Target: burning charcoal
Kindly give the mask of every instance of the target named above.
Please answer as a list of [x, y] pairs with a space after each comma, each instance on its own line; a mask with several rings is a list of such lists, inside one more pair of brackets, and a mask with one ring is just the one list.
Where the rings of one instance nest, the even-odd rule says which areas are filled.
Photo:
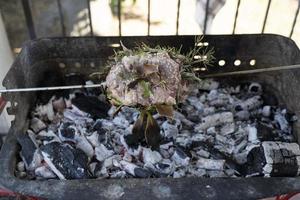
[[64, 123], [66, 124], [61, 124], [60, 128], [58, 129], [58, 133], [59, 137], [61, 140], [62, 141], [67, 141], [74, 142], [75, 144], [76, 140], [76, 136], [79, 134], [77, 128], [75, 126], [68, 124], [70, 123]]
[[52, 99], [50, 99], [50, 101], [45, 105], [43, 105], [37, 106], [35, 112], [36, 112], [38, 116], [43, 117], [41, 118], [45, 117], [49, 120], [51, 121], [53, 120], [55, 115], [54, 110], [53, 111]]
[[171, 124], [169, 120], [168, 120], [164, 122], [161, 127], [163, 131], [164, 134], [163, 134], [165, 138], [170, 138], [175, 139], [177, 137], [178, 133], [178, 129], [176, 125], [175, 123], [175, 125]]
[[107, 115], [108, 111], [110, 107], [108, 103], [105, 103], [101, 101], [96, 97], [92, 96], [87, 96], [81, 95], [77, 97], [73, 99], [72, 98], [72, 103], [81, 110], [85, 112], [90, 114], [93, 118], [105, 118]]
[[134, 176], [134, 177], [145, 178], [149, 178], [152, 174], [149, 170], [139, 167], [136, 165], [135, 164], [124, 161], [121, 161], [120, 163], [123, 169], [128, 173]]
[[209, 158], [210, 157], [210, 153], [207, 151], [202, 149], [196, 152], [198, 156], [205, 158]]
[[262, 115], [265, 117], [270, 117], [271, 113], [271, 106], [264, 106], [262, 110]]
[[37, 167], [41, 165], [42, 157], [39, 152], [39, 151], [36, 146], [27, 134], [20, 134], [17, 138], [19, 143], [21, 146], [21, 150], [20, 155], [22, 159], [24, 162], [26, 169], [31, 171], [32, 170], [36, 169]]
[[179, 148], [176, 148], [175, 152], [174, 153], [171, 158], [172, 158], [172, 160], [177, 164], [175, 165], [181, 166], [185, 166], [189, 165], [190, 157], [188, 157], [184, 151]]
[[261, 94], [262, 92], [262, 86], [258, 83], [251, 83], [248, 90], [249, 93], [257, 94]]
[[248, 141], [254, 144], [257, 144], [259, 142], [257, 134], [257, 128], [254, 126], [249, 126], [247, 127], [248, 135]]
[[154, 151], [153, 151], [149, 148], [143, 148], [143, 162], [145, 163], [149, 163], [154, 164], [162, 160], [162, 156], [158, 153], [160, 152]]
[[32, 117], [30, 124], [30, 128], [36, 133], [37, 133], [42, 130], [47, 128], [46, 127], [46, 126], [44, 122], [43, 122], [39, 119], [35, 117], [33, 119]]
[[250, 116], [250, 114], [248, 110], [243, 110], [239, 111], [235, 113], [235, 118], [236, 116], [237, 120], [242, 120], [246, 121], [249, 120]]
[[246, 110], [252, 110], [257, 108], [261, 106], [263, 102], [261, 97], [259, 96], [254, 96], [250, 98], [242, 102], [241, 102], [235, 106], [235, 110], [237, 111]]
[[91, 158], [92, 156], [93, 158], [94, 152], [93, 146], [88, 142], [88, 141], [84, 135], [82, 135], [77, 137], [76, 138], [76, 148], [81, 149], [87, 156]]
[[87, 163], [88, 159], [82, 151], [73, 149], [67, 145], [55, 142], [53, 142], [48, 144], [41, 146], [42, 155], [43, 155], [45, 161], [50, 168], [59, 178], [63, 180], [66, 179], [79, 179], [86, 178], [88, 177], [87, 168]]
[[258, 174], [266, 176], [278, 176], [282, 177], [289, 176], [297, 176], [300, 172], [299, 168], [300, 162], [300, 152], [299, 145], [296, 143], [272, 142], [262, 142], [262, 144], [258, 147], [253, 148], [249, 153], [247, 158], [248, 170], [248, 175], [254, 174]]
[[114, 151], [110, 150], [109, 150], [102, 144], [101, 144], [95, 148], [95, 151], [96, 159], [101, 162], [103, 161], [114, 154]]
[[199, 157], [198, 161], [197, 162], [197, 167], [202, 169], [215, 170], [222, 170], [224, 169], [225, 161], [226, 160], [222, 160], [208, 159]]
[[202, 118], [201, 123], [200, 123], [194, 127], [195, 131], [201, 131], [205, 130], [210, 127], [215, 127], [213, 126], [221, 125], [227, 123], [232, 123], [233, 121], [233, 114], [230, 112], [221, 112], [223, 113], [218, 113], [204, 117]]
[[35, 175], [39, 177], [45, 178], [47, 179], [56, 178], [56, 176], [49, 168], [45, 166], [42, 166], [35, 169]]

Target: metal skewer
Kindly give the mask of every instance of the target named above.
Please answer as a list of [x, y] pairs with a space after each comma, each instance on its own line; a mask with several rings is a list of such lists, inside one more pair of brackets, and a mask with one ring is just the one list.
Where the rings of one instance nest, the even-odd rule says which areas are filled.
[[42, 87], [28, 88], [10, 89], [4, 89], [0, 90], [0, 93], [6, 93], [23, 92], [41, 91], [58, 90], [76, 89], [89, 88], [94, 88], [103, 86], [103, 84], [91, 84], [89, 85], [78, 85], [64, 86], [46, 87]]
[[[249, 70], [237, 71], [230, 72], [218, 73], [204, 75], [200, 75], [199, 79], [200, 78], [209, 78], [220, 77], [237, 75], [246, 74], [250, 74], [264, 72], [269, 72], [274, 71], [283, 70], [300, 69], [300, 63], [296, 65], [281, 66], [275, 67], [265, 68]], [[100, 84], [80, 85], [63, 86], [47, 87], [24, 88], [12, 89], [2, 89], [1, 88], [0, 93], [5, 93], [24, 92], [40, 91], [59, 90], [75, 89], [90, 88], [95, 88], [103, 86], [103, 83]]]

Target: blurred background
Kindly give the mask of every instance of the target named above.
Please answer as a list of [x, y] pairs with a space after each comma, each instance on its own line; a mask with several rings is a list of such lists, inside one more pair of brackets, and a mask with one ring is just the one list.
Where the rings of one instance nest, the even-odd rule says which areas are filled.
[[[22, 44], [27, 40], [43, 37], [91, 36], [122, 36], [145, 35], [184, 35], [207, 34], [233, 34], [256, 33], [260, 34], [271, 33], [283, 35], [292, 39], [300, 46], [300, 25], [298, 21], [299, 5], [299, 0], [8, 0], [0, 0], [0, 78], [1, 82], [13, 61], [15, 56], [20, 52]], [[0, 97], [0, 112], [3, 110], [0, 120], [0, 133], [8, 130], [8, 117], [5, 110], [3, 101]]]

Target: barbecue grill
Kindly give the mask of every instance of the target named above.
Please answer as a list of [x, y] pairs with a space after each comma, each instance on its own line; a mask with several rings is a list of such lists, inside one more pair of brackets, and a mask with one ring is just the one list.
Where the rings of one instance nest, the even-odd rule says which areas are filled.
[[[300, 187], [300, 177], [279, 177], [265, 178], [261, 177], [249, 178], [182, 178], [178, 179], [166, 178], [136, 179], [123, 179], [49, 180], [45, 181], [33, 180], [22, 180], [15, 177], [14, 172], [19, 148], [16, 137], [26, 131], [28, 115], [36, 100], [39, 93], [34, 92], [26, 93], [7, 93], [3, 97], [10, 102], [11, 106], [8, 110], [9, 114], [16, 115], [0, 153], [0, 184], [12, 191], [26, 195], [52, 199], [79, 199], [92, 198], [115, 199], [130, 199], [143, 197], [149, 199], [254, 199], [297, 191]], [[25, 43], [20, 53], [3, 81], [3, 85], [7, 88], [25, 88], [45, 86], [58, 86], [56, 82], [42, 86], [43, 80], [56, 73], [65, 74], [74, 73], [81, 74], [87, 77], [104, 66], [108, 56], [112, 55], [120, 39], [119, 37], [85, 37], [83, 38], [49, 38], [33, 40]], [[292, 40], [282, 36], [266, 34], [268, 35], [226, 35], [204, 36], [203, 44], [214, 47], [216, 59], [211, 67], [201, 73], [205, 74], [240, 71], [298, 64], [300, 63], [300, 51]], [[227, 82], [244, 82], [255, 81], [261, 83], [268, 94], [277, 98], [280, 105], [284, 105], [300, 117], [300, 106], [298, 102], [300, 98], [299, 86], [300, 82], [300, 69], [286, 69], [281, 70], [235, 75], [217, 78]], [[182, 51], [184, 52], [194, 45], [194, 36], [142, 36], [140, 37], [122, 37], [122, 42], [130, 48], [141, 42], [146, 44], [178, 47], [183, 44]], [[293, 133], [299, 141], [300, 123], [299, 121], [294, 124]]]

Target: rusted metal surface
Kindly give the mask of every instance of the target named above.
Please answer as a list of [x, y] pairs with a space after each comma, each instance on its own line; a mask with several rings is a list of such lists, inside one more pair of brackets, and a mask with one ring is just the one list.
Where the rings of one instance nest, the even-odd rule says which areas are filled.
[[[17, 179], [14, 175], [18, 147], [15, 136], [23, 133], [27, 126], [27, 118], [30, 108], [34, 105], [38, 93], [32, 92], [19, 94], [18, 92], [3, 95], [13, 105], [9, 109], [9, 113], [17, 115], [7, 139], [0, 153], [0, 184], [13, 191], [23, 194], [53, 199], [82, 199], [89, 198], [118, 199], [138, 199], [142, 198], [149, 199], [242, 199], [254, 199], [297, 191], [300, 187], [300, 181], [298, 177], [290, 178], [286, 177], [276, 178], [216, 178], [191, 178], [173, 179], [169, 178], [149, 179], [131, 179], [115, 180], [111, 179], [93, 180], [67, 180], [31, 181]], [[50, 86], [61, 86], [59, 82], [45, 83], [45, 79], [56, 74], [79, 73], [87, 76], [103, 67], [108, 56], [112, 55], [115, 44], [119, 42], [119, 37], [95, 37], [91, 38], [63, 38], [41, 39], [27, 42], [4, 80], [4, 85], [8, 88], [41, 87]], [[206, 74], [242, 70], [258, 69], [262, 67], [273, 67], [285, 65], [294, 65], [300, 63], [300, 53], [294, 42], [281, 36], [273, 35], [239, 35], [229, 36], [206, 36], [203, 41], [210, 46], [214, 47], [216, 60], [214, 66], [207, 71], [201, 73]], [[228, 83], [251, 81], [255, 81], [260, 83], [264, 86], [264, 90], [277, 97], [280, 105], [286, 105], [288, 109], [293, 111], [300, 117], [300, 106], [298, 102], [300, 98], [299, 86], [300, 80], [300, 69], [288, 69], [277, 71], [260, 72], [253, 74], [245, 74], [219, 78]], [[187, 51], [194, 43], [194, 36], [165, 36], [163, 37], [125, 37], [121, 40], [129, 47], [133, 47], [138, 42], [144, 42], [151, 45], [166, 45], [178, 47], [183, 44], [182, 50]], [[300, 132], [300, 125], [298, 121], [294, 128], [294, 135]], [[235, 60], [241, 60], [240, 65], [234, 66]], [[221, 60], [225, 61], [223, 66], [218, 65]]]

